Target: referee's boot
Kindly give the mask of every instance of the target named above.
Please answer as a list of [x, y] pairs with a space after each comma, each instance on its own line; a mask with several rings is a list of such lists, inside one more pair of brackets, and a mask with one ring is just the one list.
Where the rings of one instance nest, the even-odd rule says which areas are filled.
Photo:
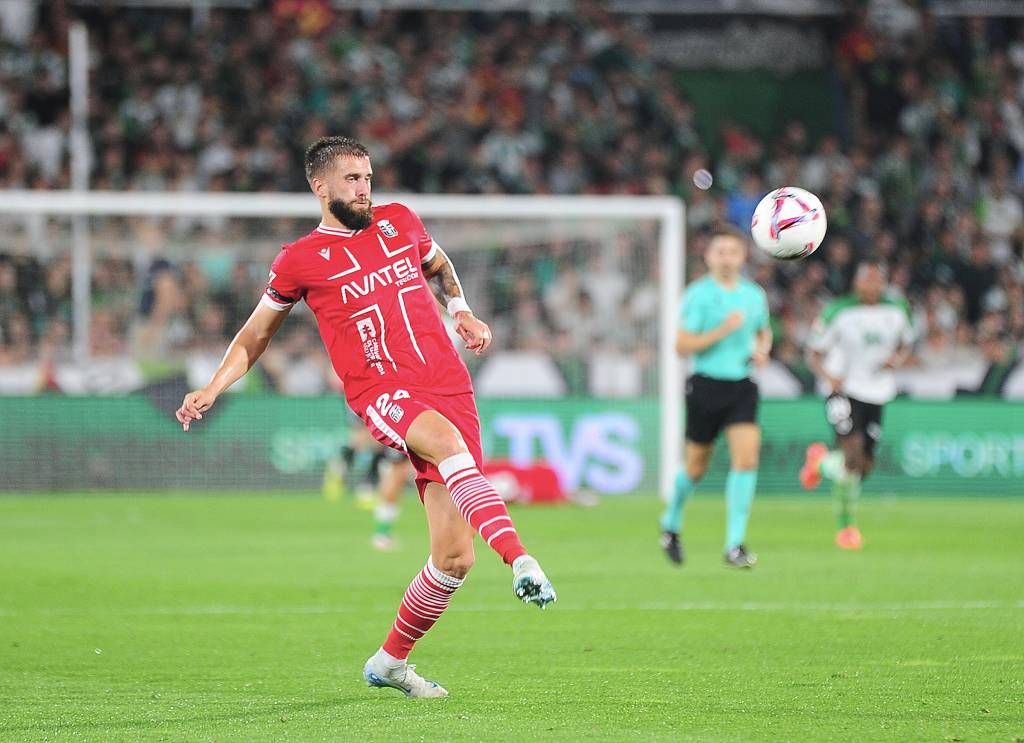
[[661, 532], [661, 547], [670, 561], [676, 565], [682, 565], [685, 561], [685, 554], [679, 533], [666, 530]]
[[727, 566], [747, 569], [751, 568], [756, 564], [758, 559], [756, 554], [748, 551], [745, 545], [741, 544], [728, 550], [724, 555], [723, 558]]

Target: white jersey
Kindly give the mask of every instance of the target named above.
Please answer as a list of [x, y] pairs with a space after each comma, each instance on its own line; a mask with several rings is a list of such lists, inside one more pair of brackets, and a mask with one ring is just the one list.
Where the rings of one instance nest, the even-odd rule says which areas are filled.
[[882, 368], [899, 348], [913, 343], [914, 335], [908, 308], [905, 303], [884, 299], [876, 304], [863, 304], [853, 296], [834, 301], [826, 307], [815, 324], [810, 343], [812, 350], [825, 354], [824, 367], [828, 374], [842, 380], [840, 392], [859, 401], [881, 405], [889, 402], [896, 396], [897, 388], [893, 370]]

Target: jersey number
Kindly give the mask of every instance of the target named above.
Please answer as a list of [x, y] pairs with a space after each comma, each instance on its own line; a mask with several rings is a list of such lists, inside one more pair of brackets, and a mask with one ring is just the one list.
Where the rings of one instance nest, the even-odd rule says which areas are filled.
[[398, 389], [392, 395], [388, 393], [384, 393], [379, 396], [374, 405], [382, 416], [389, 417], [397, 423], [404, 415], [404, 409], [396, 403], [400, 400], [411, 398], [409, 391]]

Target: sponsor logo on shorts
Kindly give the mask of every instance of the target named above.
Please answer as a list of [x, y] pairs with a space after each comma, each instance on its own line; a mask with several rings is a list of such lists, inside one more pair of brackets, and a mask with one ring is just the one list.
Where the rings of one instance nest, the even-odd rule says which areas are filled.
[[393, 404], [390, 409], [387, 416], [397, 423], [402, 419], [404, 415], [404, 409], [397, 405]]

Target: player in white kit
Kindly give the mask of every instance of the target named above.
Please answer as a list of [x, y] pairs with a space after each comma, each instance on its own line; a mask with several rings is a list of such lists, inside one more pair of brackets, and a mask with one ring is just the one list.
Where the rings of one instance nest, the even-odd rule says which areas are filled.
[[895, 397], [897, 390], [894, 370], [904, 364], [911, 352], [914, 336], [909, 309], [905, 302], [886, 298], [887, 280], [885, 266], [873, 260], [860, 263], [854, 279], [854, 294], [836, 300], [827, 306], [816, 322], [810, 343], [810, 364], [817, 376], [826, 383], [829, 393], [826, 403], [826, 416], [835, 433], [836, 447], [832, 452], [824, 443], [814, 443], [808, 449], [800, 480], [805, 488], [814, 489], [824, 477], [833, 481], [838, 527], [836, 545], [844, 549], [860, 549], [864, 541], [855, 521], [855, 508], [862, 482], [874, 467], [876, 446], [881, 436], [883, 406]]

